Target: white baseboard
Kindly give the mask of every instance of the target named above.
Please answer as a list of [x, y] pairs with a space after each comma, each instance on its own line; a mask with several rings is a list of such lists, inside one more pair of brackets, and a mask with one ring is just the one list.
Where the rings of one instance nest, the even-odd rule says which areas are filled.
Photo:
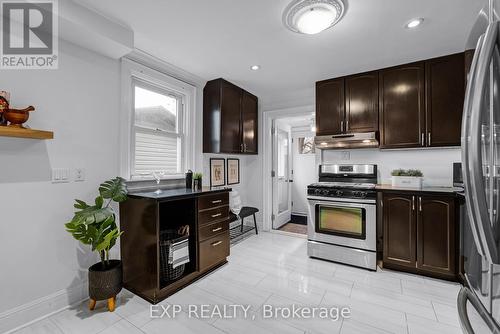
[[57, 292], [17, 307], [6, 311], [0, 314], [0, 333], [10, 333], [21, 328], [68, 308], [72, 305], [79, 303], [87, 298], [88, 298], [88, 285], [86, 281], [78, 285], [67, 289], [61, 290]]

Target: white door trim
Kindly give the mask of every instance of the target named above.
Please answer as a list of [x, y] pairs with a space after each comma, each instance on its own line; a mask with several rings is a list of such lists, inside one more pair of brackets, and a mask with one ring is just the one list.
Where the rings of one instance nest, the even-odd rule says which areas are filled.
[[308, 105], [299, 107], [280, 109], [263, 112], [263, 135], [262, 133], [263, 141], [263, 189], [263, 231], [272, 231], [271, 215], [272, 213], [272, 179], [271, 175], [272, 167], [272, 142], [271, 133], [272, 123], [274, 119], [287, 117], [300, 116], [306, 114], [314, 113], [315, 109], [314, 105]]

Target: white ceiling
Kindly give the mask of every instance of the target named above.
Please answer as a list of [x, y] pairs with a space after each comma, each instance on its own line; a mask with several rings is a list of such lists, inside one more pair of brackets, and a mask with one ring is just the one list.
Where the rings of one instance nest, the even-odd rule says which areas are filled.
[[[293, 33], [285, 29], [281, 20], [282, 12], [290, 0], [103, 0], [80, 0], [79, 2], [133, 29], [135, 33], [135, 46], [140, 49], [207, 80], [222, 77], [239, 85], [257, 95], [265, 105], [269, 106], [304, 98], [312, 99], [314, 81], [456, 52], [463, 51], [468, 34], [480, 9], [486, 4], [486, 0], [349, 0], [345, 17], [333, 28], [313, 36]], [[415, 30], [404, 29], [404, 24], [413, 17], [425, 17], [424, 25]], [[259, 64], [262, 70], [256, 71], [249, 70], [252, 64]]]

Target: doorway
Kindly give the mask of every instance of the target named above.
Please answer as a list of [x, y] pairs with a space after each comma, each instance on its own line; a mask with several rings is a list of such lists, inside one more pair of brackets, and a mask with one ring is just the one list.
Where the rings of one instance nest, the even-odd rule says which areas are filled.
[[313, 137], [314, 139], [314, 114], [309, 113], [299, 116], [277, 118], [272, 121], [271, 136], [271, 161], [272, 169], [271, 173], [272, 185], [272, 209], [271, 226], [273, 230], [305, 236], [307, 232], [308, 215], [307, 194], [307, 185], [316, 181], [317, 175], [315, 168], [316, 164]]

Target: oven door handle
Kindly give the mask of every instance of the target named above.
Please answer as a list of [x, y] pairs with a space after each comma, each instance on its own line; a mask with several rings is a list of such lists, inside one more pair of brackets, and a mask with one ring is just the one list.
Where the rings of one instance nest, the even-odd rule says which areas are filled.
[[321, 205], [331, 207], [339, 207], [360, 208], [372, 208], [377, 205], [375, 200], [373, 203], [365, 203], [351, 202], [331, 201], [317, 200], [313, 200], [309, 200], [311, 206]]

